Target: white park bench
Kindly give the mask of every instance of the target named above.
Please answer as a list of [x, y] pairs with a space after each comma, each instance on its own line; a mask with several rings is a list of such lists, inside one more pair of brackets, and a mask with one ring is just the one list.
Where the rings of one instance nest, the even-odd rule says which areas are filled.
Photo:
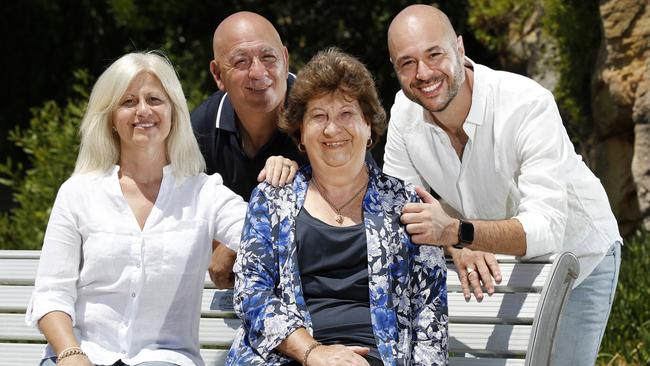
[[[552, 343], [560, 311], [579, 271], [578, 262], [573, 254], [565, 253], [554, 257], [545, 256], [526, 262], [520, 262], [509, 256], [499, 256], [503, 279], [495, 294], [479, 303], [474, 299], [469, 302], [464, 300], [453, 264], [449, 262], [448, 291], [450, 350], [450, 366], [530, 366], [549, 365], [549, 358], [552, 352]], [[0, 366], [38, 365], [46, 341], [38, 330], [25, 325], [24, 314], [33, 288], [40, 251], [0, 251]], [[201, 352], [207, 366], [223, 365], [229, 347], [240, 322], [232, 312], [232, 292], [215, 289], [206, 275], [200, 330]]]

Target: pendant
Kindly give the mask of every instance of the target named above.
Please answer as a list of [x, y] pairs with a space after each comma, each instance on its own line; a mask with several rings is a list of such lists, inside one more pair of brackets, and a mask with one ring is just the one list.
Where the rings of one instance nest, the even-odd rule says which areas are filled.
[[337, 214], [335, 221], [340, 225], [342, 225], [343, 221], [343, 217], [339, 214], [338, 216]]

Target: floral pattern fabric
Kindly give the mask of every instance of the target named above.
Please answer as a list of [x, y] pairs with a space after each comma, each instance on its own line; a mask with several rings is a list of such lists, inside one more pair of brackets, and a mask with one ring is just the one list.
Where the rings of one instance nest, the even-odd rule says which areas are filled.
[[[446, 365], [448, 361], [448, 326], [445, 258], [440, 247], [414, 245], [400, 222], [401, 210], [407, 202], [420, 202], [413, 186], [369, 166], [369, 183], [362, 205], [367, 242], [371, 321], [379, 353], [385, 365]], [[244, 323], [236, 335], [225, 365], [281, 365], [292, 360], [274, 349], [294, 331], [302, 326], [313, 335], [311, 321], [302, 292], [295, 241], [295, 220], [304, 202], [311, 173], [310, 166], [305, 166], [298, 173], [292, 184], [277, 189], [263, 182], [252, 192], [235, 268], [236, 279], [234, 296], [235, 310]]]

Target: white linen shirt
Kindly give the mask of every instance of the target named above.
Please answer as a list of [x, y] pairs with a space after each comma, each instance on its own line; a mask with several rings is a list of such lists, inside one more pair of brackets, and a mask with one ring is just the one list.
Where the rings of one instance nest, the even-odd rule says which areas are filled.
[[[204, 365], [199, 353], [198, 335], [203, 285], [211, 254], [211, 240], [216, 239], [236, 250], [241, 236], [247, 205], [241, 198], [223, 185], [220, 176], [202, 174], [177, 180], [168, 164], [163, 170], [163, 177], [157, 199], [141, 230], [120, 188], [117, 166], [105, 174], [84, 174], [71, 176], [60, 188], [47, 227], [34, 290], [26, 315], [27, 324], [34, 325], [44, 315], [53, 311], [63, 311], [72, 317], [75, 335], [94, 364], [112, 364], [118, 360], [130, 365], [154, 360], [171, 362], [180, 365]], [[56, 356], [48, 345], [45, 357]]]
[[460, 160], [447, 134], [431, 120], [430, 114], [423, 107], [407, 98], [402, 91], [397, 93], [391, 112], [384, 158], [384, 172], [425, 188], [430, 187], [465, 219], [490, 220], [517, 219], [522, 225], [525, 232], [527, 245], [525, 259], [549, 253], [571, 251], [579, 258], [580, 274], [576, 282], [576, 287], [595, 268], [615, 241], [622, 241], [605, 192], [600, 182], [576, 153], [563, 125], [553, 95], [533, 80], [516, 74], [496, 70], [465, 60], [474, 71], [474, 78], [471, 107], [463, 128], [469, 138]]

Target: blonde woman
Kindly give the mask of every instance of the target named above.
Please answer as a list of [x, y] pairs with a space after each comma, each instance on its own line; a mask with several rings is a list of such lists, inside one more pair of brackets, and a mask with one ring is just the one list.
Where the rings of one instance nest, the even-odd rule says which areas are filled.
[[205, 165], [192, 131], [186, 101], [177, 75], [168, 60], [155, 53], [130, 53], [117, 60], [101, 75], [93, 88], [81, 127], [81, 146], [74, 174], [60, 187], [47, 228], [34, 291], [26, 317], [28, 324], [38, 325], [48, 342], [42, 365], [195, 365], [203, 365], [199, 352], [198, 330], [203, 282], [210, 259], [212, 239], [237, 249], [246, 210], [245, 202], [223, 185], [220, 176], [202, 174]]

